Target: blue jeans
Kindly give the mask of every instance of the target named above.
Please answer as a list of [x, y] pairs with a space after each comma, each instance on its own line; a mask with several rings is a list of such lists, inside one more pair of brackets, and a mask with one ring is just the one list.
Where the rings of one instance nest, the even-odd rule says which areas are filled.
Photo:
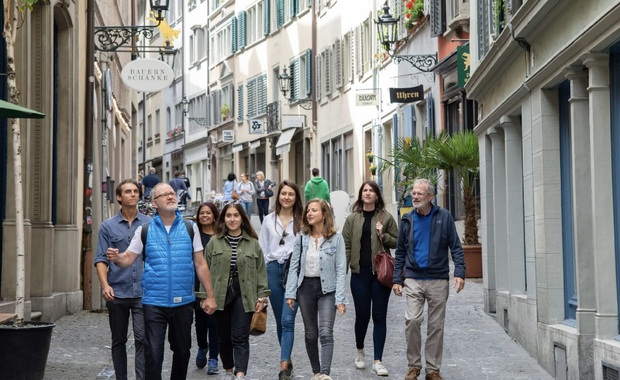
[[188, 304], [176, 307], [161, 307], [150, 305], [143, 305], [145, 326], [146, 348], [145, 352], [146, 370], [146, 379], [151, 380], [161, 380], [162, 367], [164, 356], [164, 343], [167, 327], [168, 329], [168, 341], [173, 352], [173, 356], [170, 380], [186, 379], [190, 356], [191, 342], [191, 327], [193, 320], [193, 302]]
[[251, 214], [252, 202], [240, 202], [244, 209], [248, 217], [251, 217]]
[[360, 349], [364, 348], [364, 342], [371, 316], [372, 314], [373, 326], [374, 360], [382, 360], [382, 356], [385, 344], [387, 328], [386, 322], [388, 306], [391, 289], [382, 285], [378, 282], [377, 278], [370, 267], [360, 267], [360, 274], [352, 273], [350, 283], [355, 309], [355, 324], [356, 348]]
[[282, 275], [285, 269], [285, 263], [281, 264], [276, 261], [271, 261], [266, 264], [268, 282], [268, 286], [271, 291], [270, 301], [277, 326], [277, 334], [281, 349], [280, 361], [286, 361], [290, 360], [294, 341], [294, 335], [295, 319], [298, 307], [297, 302], [293, 310], [286, 304], [285, 293], [285, 289], [282, 283]]
[[109, 315], [109, 321], [112, 338], [112, 357], [116, 380], [127, 380], [127, 353], [126, 346], [130, 311], [132, 317], [135, 346], [135, 371], [136, 379], [140, 380], [144, 379], [144, 370], [145, 366], [144, 357], [144, 322], [143, 311], [141, 303], [141, 298], [132, 298], [126, 299], [116, 298], [112, 301], [106, 302]]
[[[330, 374], [334, 343], [333, 330], [336, 312], [335, 299], [335, 292], [323, 294], [321, 286], [321, 281], [320, 277], [305, 277], [298, 289], [297, 299], [300, 309], [304, 324], [306, 349], [311, 365], [313, 373]], [[319, 358], [318, 342], [320, 338], [321, 354]]]

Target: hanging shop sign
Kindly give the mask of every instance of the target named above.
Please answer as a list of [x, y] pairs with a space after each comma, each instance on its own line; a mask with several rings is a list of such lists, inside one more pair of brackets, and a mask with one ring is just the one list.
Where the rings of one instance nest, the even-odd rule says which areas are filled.
[[222, 142], [229, 143], [231, 143], [235, 141], [234, 132], [233, 130], [223, 130], [222, 133]]
[[165, 62], [156, 59], [148, 58], [143, 58], [129, 62], [123, 69], [121, 73], [121, 77], [124, 83], [129, 87], [137, 91], [144, 92], [156, 92], [168, 87], [174, 81], [174, 72], [170, 66]]
[[253, 120], [249, 120], [249, 133], [252, 134], [263, 134], [264, 132], [264, 121], [262, 120], [255, 119]]
[[406, 88], [390, 88], [390, 103], [409, 103], [417, 101], [423, 100], [424, 96], [424, 90], [422, 85], [414, 87]]
[[360, 91], [355, 94], [356, 98], [356, 106], [378, 106], [380, 103], [379, 90], [375, 90], [373, 91], [363, 91], [365, 92]]
[[457, 83], [459, 87], [464, 87], [470, 79], [470, 51], [469, 44], [465, 45], [459, 46], [457, 48]]

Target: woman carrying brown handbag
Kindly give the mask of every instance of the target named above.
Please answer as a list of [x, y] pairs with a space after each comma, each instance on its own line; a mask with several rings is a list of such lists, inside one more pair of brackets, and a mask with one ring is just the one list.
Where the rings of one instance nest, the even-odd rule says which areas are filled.
[[357, 353], [355, 357], [355, 366], [359, 369], [364, 369], [366, 365], [365, 360], [364, 343], [371, 315], [373, 320], [374, 361], [372, 365], [372, 372], [379, 376], [388, 376], [388, 372], [382, 362], [382, 357], [387, 331], [386, 319], [391, 288], [384, 286], [378, 281], [374, 266], [374, 258], [382, 249], [380, 236], [386, 249], [395, 248], [397, 243], [398, 229], [396, 222], [390, 213], [385, 210], [385, 204], [378, 186], [376, 182], [370, 180], [363, 183], [359, 191], [358, 198], [351, 208], [352, 213], [347, 217], [342, 232], [345, 244], [347, 263], [352, 272], [350, 283], [354, 303], [356, 319], [354, 328], [355, 332]]

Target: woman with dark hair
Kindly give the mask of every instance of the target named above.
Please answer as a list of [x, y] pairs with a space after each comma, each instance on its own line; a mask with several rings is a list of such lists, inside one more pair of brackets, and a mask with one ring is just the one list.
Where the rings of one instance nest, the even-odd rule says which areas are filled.
[[[289, 307], [293, 309], [298, 301], [304, 324], [306, 349], [314, 375], [311, 380], [331, 380], [330, 375], [334, 344], [333, 332], [336, 310], [342, 315], [346, 312], [347, 299], [345, 294], [346, 266], [345, 245], [341, 234], [337, 232], [329, 204], [325, 200], [315, 198], [309, 201], [305, 208], [302, 221], [301, 233], [295, 240], [293, 252], [291, 257], [285, 296]], [[319, 339], [320, 337], [321, 353], [319, 357]]]
[[260, 232], [259, 242], [265, 259], [267, 272], [268, 286], [271, 292], [270, 299], [277, 327], [277, 335], [281, 350], [279, 380], [290, 380], [293, 367], [291, 357], [294, 340], [294, 329], [297, 306], [292, 309], [286, 306], [284, 295], [286, 288], [285, 278], [287, 274], [287, 264], [292, 253], [295, 239], [301, 228], [301, 224], [303, 209], [299, 187], [293, 181], [285, 180], [278, 185], [274, 212], [267, 215], [264, 219]]
[[232, 191], [234, 190], [238, 190], [237, 187], [236, 175], [232, 172], [230, 172], [227, 177], [227, 181], [224, 183], [223, 190], [223, 201], [228, 202], [232, 201], [233, 200], [232, 195]]
[[[203, 368], [208, 364], [207, 374], [212, 375], [218, 373], [218, 343], [215, 316], [206, 314], [200, 305], [201, 298], [197, 297], [195, 303], [195, 326], [198, 348], [198, 352], [196, 358], [196, 367]], [[219, 216], [219, 212], [216, 206], [212, 202], [208, 202], [200, 205], [197, 211], [195, 219], [200, 235], [203, 247], [205, 247], [211, 238], [215, 233], [215, 223]], [[195, 283], [195, 291], [200, 291], [200, 282], [196, 276]], [[210, 354], [207, 362], [207, 352]]]
[[250, 352], [249, 339], [250, 325], [254, 311], [259, 311], [267, 305], [269, 293], [265, 264], [258, 238], [242, 205], [234, 203], [225, 205], [217, 221], [215, 229], [217, 234], [212, 237], [205, 249], [205, 256], [211, 271], [213, 289], [218, 307], [214, 315], [216, 319], [220, 358], [227, 374], [234, 374], [237, 379], [246, 379]]
[[385, 210], [385, 204], [381, 194], [380, 189], [376, 182], [370, 180], [363, 183], [358, 194], [358, 198], [351, 208], [352, 213], [347, 217], [342, 232], [346, 248], [347, 264], [352, 271], [350, 283], [355, 310], [355, 333], [357, 352], [355, 359], [355, 366], [359, 369], [365, 369], [364, 342], [371, 315], [373, 322], [373, 333], [374, 361], [372, 367], [372, 372], [379, 376], [388, 376], [388, 372], [382, 362], [382, 357], [387, 331], [387, 326], [386, 322], [389, 298], [391, 289], [380, 284], [374, 271], [374, 258], [381, 249], [382, 243], [385, 248], [396, 248], [398, 229], [396, 222], [390, 213]]

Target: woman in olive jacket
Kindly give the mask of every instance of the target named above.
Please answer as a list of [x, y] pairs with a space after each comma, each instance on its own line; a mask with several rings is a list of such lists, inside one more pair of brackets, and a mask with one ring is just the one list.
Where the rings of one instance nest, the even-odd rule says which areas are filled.
[[355, 332], [357, 352], [355, 359], [355, 366], [359, 369], [365, 368], [364, 342], [370, 319], [372, 313], [373, 325], [374, 361], [371, 368], [372, 372], [379, 376], [388, 376], [388, 372], [382, 362], [382, 357], [387, 331], [386, 322], [388, 305], [391, 289], [380, 284], [375, 273], [374, 264], [374, 258], [381, 249], [380, 236], [383, 241], [383, 246], [387, 249], [396, 247], [398, 232], [397, 224], [391, 214], [385, 210], [385, 204], [377, 183], [369, 180], [363, 183], [359, 191], [358, 199], [352, 206], [352, 212], [347, 218], [344, 225], [342, 234], [344, 239], [347, 261], [352, 273], [350, 283], [354, 303], [356, 319], [354, 328]]
[[223, 366], [227, 373], [234, 373], [237, 378], [245, 378], [249, 360], [249, 332], [253, 313], [260, 310], [267, 304], [270, 291], [267, 285], [267, 276], [263, 254], [258, 242], [258, 238], [241, 204], [227, 204], [223, 209], [216, 224], [217, 235], [212, 237], [205, 249], [205, 258], [209, 264], [214, 294], [219, 303], [215, 315], [218, 334], [219, 351]]

